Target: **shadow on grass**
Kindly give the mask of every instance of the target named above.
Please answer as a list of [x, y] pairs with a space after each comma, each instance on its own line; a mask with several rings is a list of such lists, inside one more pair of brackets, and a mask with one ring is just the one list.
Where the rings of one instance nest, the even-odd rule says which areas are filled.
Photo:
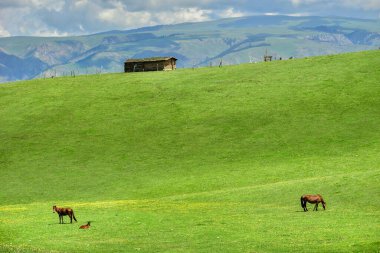
[[50, 223], [47, 225], [77, 225], [77, 223], [61, 223], [63, 224], [57, 223]]

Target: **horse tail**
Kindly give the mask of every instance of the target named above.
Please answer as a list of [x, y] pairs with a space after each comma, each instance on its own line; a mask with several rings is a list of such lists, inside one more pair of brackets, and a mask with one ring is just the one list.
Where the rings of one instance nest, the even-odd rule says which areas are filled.
[[302, 195], [300, 199], [301, 203], [301, 207], [304, 208], [304, 204], [303, 197]]
[[73, 217], [73, 218], [77, 223], [77, 220], [74, 214], [74, 210], [72, 213]]

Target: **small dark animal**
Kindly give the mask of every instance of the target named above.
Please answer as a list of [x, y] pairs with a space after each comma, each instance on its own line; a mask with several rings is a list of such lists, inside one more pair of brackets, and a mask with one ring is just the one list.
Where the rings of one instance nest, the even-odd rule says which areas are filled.
[[72, 219], [73, 219], [77, 222], [76, 218], [74, 214], [74, 211], [70, 208], [60, 208], [56, 206], [53, 206], [53, 213], [57, 212], [59, 216], [59, 223], [61, 224], [65, 223], [63, 221], [63, 216], [64, 216], [68, 215], [70, 218], [70, 223], [72, 223]]
[[83, 225], [78, 228], [80, 229], [86, 229], [90, 228], [90, 225], [91, 221], [88, 221], [86, 225]]
[[86, 229], [90, 228], [90, 225], [91, 221], [87, 221], [89, 222], [85, 225], [80, 226], [79, 229]]
[[326, 203], [323, 199], [321, 195], [317, 194], [318, 195], [308, 195], [310, 194], [301, 196], [301, 206], [304, 210], [305, 212], [308, 211], [307, 206], [307, 202], [312, 203], [310, 204], [315, 204], [314, 209], [312, 210], [318, 211], [318, 204], [321, 203], [325, 211]]

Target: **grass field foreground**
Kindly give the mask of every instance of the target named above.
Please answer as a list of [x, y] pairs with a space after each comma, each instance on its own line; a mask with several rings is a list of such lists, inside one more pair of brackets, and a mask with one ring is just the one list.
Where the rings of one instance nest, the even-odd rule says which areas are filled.
[[[378, 252], [380, 248], [380, 160], [379, 156], [380, 146], [380, 50], [348, 54], [214, 68], [186, 69], [168, 72], [96, 75], [27, 81], [0, 85], [0, 238], [0, 251], [9, 252]], [[298, 198], [305, 193], [321, 193], [327, 201], [327, 210], [303, 213]], [[60, 225], [51, 208], [53, 204], [73, 207], [79, 223]], [[93, 221], [91, 229], [84, 231], [77, 228], [89, 220]]]

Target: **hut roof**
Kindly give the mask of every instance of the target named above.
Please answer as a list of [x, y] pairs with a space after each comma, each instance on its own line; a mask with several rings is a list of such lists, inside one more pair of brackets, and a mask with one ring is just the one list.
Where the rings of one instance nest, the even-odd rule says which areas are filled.
[[171, 59], [173, 59], [178, 60], [174, 57], [152, 57], [150, 58], [145, 58], [133, 59], [129, 59], [125, 61], [126, 63], [131, 62], [148, 62], [165, 61]]

